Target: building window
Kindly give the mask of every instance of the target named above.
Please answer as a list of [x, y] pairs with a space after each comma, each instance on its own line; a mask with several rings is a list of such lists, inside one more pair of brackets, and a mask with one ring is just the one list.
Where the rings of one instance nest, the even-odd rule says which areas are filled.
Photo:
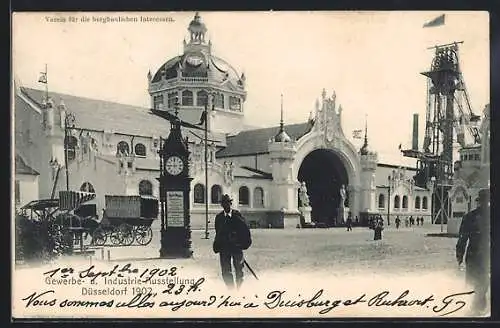
[[480, 159], [480, 154], [475, 154], [474, 159], [475, 157], [475, 160], [479, 161]]
[[229, 107], [230, 105], [230, 110], [237, 111], [241, 111], [241, 100], [240, 98], [231, 96], [230, 98], [230, 102]]
[[188, 90], [186, 90], [182, 92], [182, 105], [185, 106], [193, 106], [193, 92]]
[[127, 162], [127, 166], [128, 168], [132, 168], [132, 162], [128, 161], [130, 162]]
[[151, 182], [147, 180], [143, 180], [139, 182], [139, 195], [153, 195], [153, 186]]
[[249, 191], [248, 187], [244, 186], [243, 186], [239, 188], [239, 205], [249, 205]]
[[95, 190], [92, 184], [88, 182], [85, 182], [81, 185], [80, 190], [81, 191], [86, 192], [95, 193]]
[[408, 209], [408, 198], [405, 194], [405, 196], [403, 196], [402, 201], [402, 208], [404, 209]]
[[256, 207], [260, 208], [264, 207], [264, 192], [262, 188], [260, 187], [256, 187], [254, 190], [254, 207]]
[[462, 196], [457, 196], [455, 200], [455, 202], [460, 204], [464, 202], [464, 197]]
[[208, 94], [206, 91], [202, 90], [198, 92], [197, 93], [197, 106], [204, 106], [208, 104]]
[[205, 203], [205, 189], [204, 185], [200, 184], [196, 184], [194, 187], [194, 203], [201, 204]]
[[19, 180], [15, 180], [15, 204], [18, 205], [19, 205], [21, 201], [20, 192], [20, 182]]
[[141, 156], [145, 157], [146, 155], [146, 148], [144, 144], [140, 143], [139, 143], [135, 145], [135, 153], [137, 156]]
[[78, 141], [76, 137], [72, 136], [68, 136], [65, 141], [65, 146], [67, 154], [68, 160], [74, 160], [76, 157], [76, 150], [78, 143]]
[[214, 97], [214, 105], [216, 108], [220, 108], [223, 109], [224, 107], [224, 95], [221, 93], [217, 93]]
[[220, 185], [213, 185], [211, 189], [211, 203], [214, 204], [220, 204], [222, 197], [222, 189]]
[[420, 209], [421, 202], [420, 200], [420, 196], [417, 196], [415, 199], [415, 209]]
[[176, 104], [177, 100], [178, 94], [177, 92], [170, 92], [172, 93], [168, 93], [168, 107], [170, 108], [174, 108]]
[[384, 194], [380, 194], [378, 198], [378, 208], [385, 208], [385, 196]]
[[394, 198], [394, 207], [395, 209], [399, 209], [400, 207], [400, 198], [397, 194]]
[[424, 196], [422, 199], [422, 209], [428, 209], [428, 202], [427, 197]]
[[163, 105], [164, 101], [163, 99], [163, 95], [155, 95], [153, 98], [153, 103], [154, 109], [160, 109], [160, 106]]
[[120, 141], [117, 146], [117, 154], [122, 155], [127, 155], [130, 153], [130, 149], [128, 143], [124, 141]]

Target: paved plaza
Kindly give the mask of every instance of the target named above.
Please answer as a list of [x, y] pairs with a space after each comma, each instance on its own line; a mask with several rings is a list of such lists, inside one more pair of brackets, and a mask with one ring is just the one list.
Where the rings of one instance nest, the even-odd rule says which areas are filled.
[[[357, 273], [383, 274], [391, 273], [444, 272], [457, 273], [458, 269], [455, 257], [456, 238], [438, 237], [430, 237], [425, 234], [440, 232], [440, 225], [430, 225], [396, 229], [392, 226], [384, 229], [382, 241], [373, 241], [373, 231], [365, 227], [358, 227], [349, 232], [342, 228], [320, 229], [252, 229], [253, 245], [245, 254], [247, 260], [257, 273], [291, 271], [327, 272], [334, 276]], [[212, 252], [212, 244], [215, 231], [211, 229], [209, 239], [204, 239], [204, 231], [196, 230], [192, 232], [193, 259], [182, 260], [206, 268], [206, 275], [219, 276], [218, 256]], [[154, 238], [148, 246], [113, 247], [105, 248], [105, 259], [109, 249], [112, 260], [127, 261], [149, 261], [159, 257], [160, 239], [160, 231], [154, 231]], [[96, 249], [95, 260], [101, 260], [102, 253]]]

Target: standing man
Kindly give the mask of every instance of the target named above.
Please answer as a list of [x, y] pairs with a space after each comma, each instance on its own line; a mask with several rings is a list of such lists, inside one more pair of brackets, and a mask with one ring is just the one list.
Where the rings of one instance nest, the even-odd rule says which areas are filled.
[[381, 240], [382, 238], [382, 230], [384, 229], [383, 224], [383, 219], [381, 218], [377, 218], [375, 222], [374, 231], [374, 240]]
[[226, 194], [222, 196], [221, 204], [223, 211], [216, 215], [215, 222], [215, 226], [216, 234], [214, 239], [213, 248], [214, 252], [220, 254], [220, 262], [223, 280], [228, 288], [234, 288], [234, 283], [232, 271], [231, 260], [234, 267], [236, 284], [238, 289], [243, 281], [243, 268], [244, 262], [243, 251], [249, 248], [252, 242], [250, 231], [240, 212], [231, 208], [232, 204], [232, 199]]
[[352, 221], [351, 214], [349, 214], [349, 215], [346, 222], [347, 230], [348, 231], [352, 231], [352, 226], [353, 222]]
[[489, 203], [490, 197], [488, 189], [483, 189], [479, 191], [478, 202], [478, 207], [465, 215], [462, 220], [459, 232], [459, 236], [456, 247], [456, 258], [459, 265], [462, 263], [465, 255], [466, 273], [466, 280], [469, 285], [474, 288], [474, 300], [472, 306], [472, 310], [479, 314], [486, 310], [487, 306], [486, 296], [489, 285], [490, 259], [490, 207]]

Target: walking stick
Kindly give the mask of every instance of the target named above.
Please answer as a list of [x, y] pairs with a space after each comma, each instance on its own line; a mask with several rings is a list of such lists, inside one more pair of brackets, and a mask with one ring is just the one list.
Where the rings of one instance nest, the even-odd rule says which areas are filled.
[[252, 274], [255, 278], [257, 280], [259, 280], [257, 276], [253, 270], [249, 265], [247, 261], [245, 259], [243, 262], [244, 264]]

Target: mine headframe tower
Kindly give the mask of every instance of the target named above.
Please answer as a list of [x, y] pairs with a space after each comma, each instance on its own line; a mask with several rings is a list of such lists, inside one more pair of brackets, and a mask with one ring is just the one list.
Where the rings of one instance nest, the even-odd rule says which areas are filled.
[[427, 101], [425, 131], [422, 151], [414, 148], [410, 150], [402, 150], [404, 156], [417, 158], [417, 172], [415, 176], [415, 185], [432, 190], [432, 223], [446, 223], [451, 216], [451, 201], [448, 195], [452, 185], [453, 175], [453, 167], [454, 145], [455, 141], [462, 147], [471, 142], [465, 136], [465, 132], [472, 137], [472, 143], [481, 143], [480, 134], [476, 123], [480, 120], [480, 116], [473, 113], [462, 72], [460, 68], [458, 45], [464, 42], [456, 42], [448, 44], [435, 46], [430, 48], [435, 51], [430, 70], [421, 74], [427, 77]]

